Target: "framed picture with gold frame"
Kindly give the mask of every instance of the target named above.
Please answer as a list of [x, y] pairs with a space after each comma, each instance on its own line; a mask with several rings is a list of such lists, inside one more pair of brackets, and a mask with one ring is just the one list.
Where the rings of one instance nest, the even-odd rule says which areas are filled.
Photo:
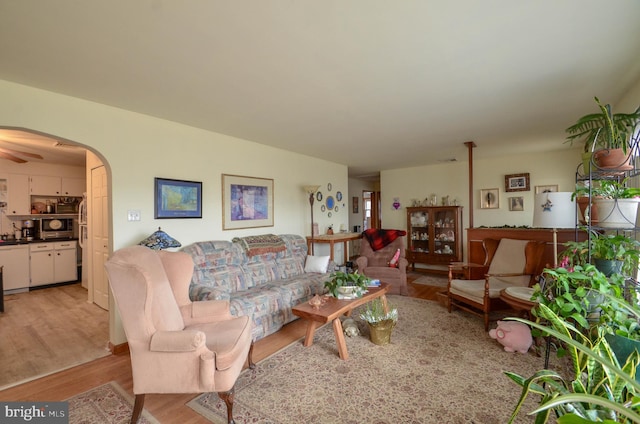
[[223, 230], [262, 227], [274, 226], [274, 180], [272, 179], [222, 174], [222, 184]]
[[480, 189], [480, 209], [499, 209], [499, 188], [492, 188], [490, 189]]

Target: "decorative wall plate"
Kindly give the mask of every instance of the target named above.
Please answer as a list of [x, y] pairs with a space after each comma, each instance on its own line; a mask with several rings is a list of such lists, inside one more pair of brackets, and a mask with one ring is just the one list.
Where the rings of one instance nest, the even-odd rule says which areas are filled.
[[337, 205], [334, 207], [334, 211], [337, 212], [338, 212], [339, 208]]
[[336, 197], [337, 201], [342, 201], [342, 195], [341, 191], [339, 191], [336, 193]]
[[318, 201], [322, 201], [323, 197], [322, 193], [319, 190], [316, 195], [317, 202]]
[[332, 190], [332, 185], [333, 184], [329, 183], [327, 185], [327, 190], [330, 191]]
[[321, 205], [321, 211], [324, 212], [326, 211], [326, 209], [325, 205]]
[[328, 196], [326, 199], [326, 206], [328, 210], [332, 210], [335, 206], [335, 201], [333, 197], [334, 196]]

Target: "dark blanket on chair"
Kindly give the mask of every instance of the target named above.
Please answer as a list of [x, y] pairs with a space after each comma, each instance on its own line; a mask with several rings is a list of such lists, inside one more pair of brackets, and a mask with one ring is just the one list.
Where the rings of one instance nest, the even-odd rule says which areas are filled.
[[381, 249], [398, 238], [406, 235], [406, 231], [402, 230], [371, 229], [363, 231], [363, 235], [368, 241], [374, 251]]

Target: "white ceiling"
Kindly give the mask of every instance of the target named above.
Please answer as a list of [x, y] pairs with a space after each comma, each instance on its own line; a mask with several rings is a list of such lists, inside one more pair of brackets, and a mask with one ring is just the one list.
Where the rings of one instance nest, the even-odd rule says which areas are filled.
[[439, 0], [228, 1], [218, 0], [86, 0], [0, 0], [0, 78], [166, 119], [348, 165], [351, 176], [366, 175], [386, 169], [421, 165], [454, 158], [466, 160], [465, 141], [474, 140], [476, 157], [564, 148], [564, 129], [582, 115], [596, 110], [593, 95], [613, 104], [640, 78], [640, 0]]

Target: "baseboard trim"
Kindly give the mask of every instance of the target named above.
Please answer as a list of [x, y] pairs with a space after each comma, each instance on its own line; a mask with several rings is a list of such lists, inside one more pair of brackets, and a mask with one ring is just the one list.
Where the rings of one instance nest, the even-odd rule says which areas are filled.
[[113, 355], [124, 354], [129, 352], [129, 347], [127, 342], [121, 344], [115, 345], [110, 342], [109, 343], [109, 348], [111, 352]]

